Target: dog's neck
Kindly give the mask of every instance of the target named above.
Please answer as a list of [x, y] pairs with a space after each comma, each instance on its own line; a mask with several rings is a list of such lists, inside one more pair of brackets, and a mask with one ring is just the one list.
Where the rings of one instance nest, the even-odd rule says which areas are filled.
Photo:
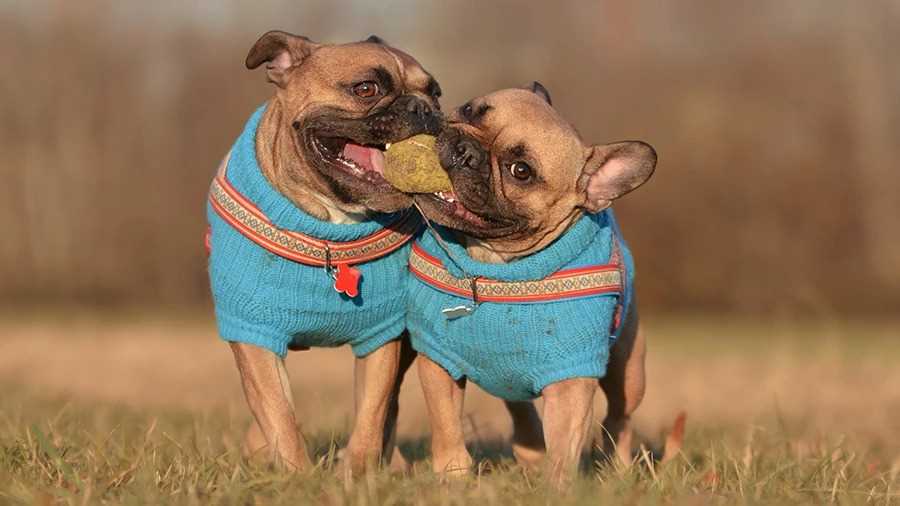
[[510, 240], [498, 239], [484, 240], [462, 234], [457, 234], [469, 255], [473, 260], [484, 263], [508, 263], [541, 251], [566, 232], [583, 214], [580, 210], [576, 210], [564, 220], [545, 231], [530, 235], [524, 239], [518, 240]]
[[507, 263], [518, 257], [496, 250], [491, 243], [472, 237], [458, 234], [462, 240], [467, 252], [472, 259], [484, 263], [490, 263], [494, 264], [501, 263]]
[[277, 99], [272, 99], [260, 122], [256, 137], [256, 153], [262, 173], [275, 189], [308, 214], [320, 220], [340, 224], [356, 224], [370, 219], [362, 208], [357, 212], [349, 212], [339, 208], [333, 201], [315, 189], [316, 182], [309, 176], [309, 171], [315, 170], [306, 166], [307, 163], [297, 151], [292, 137], [294, 131], [283, 129], [281, 105]]

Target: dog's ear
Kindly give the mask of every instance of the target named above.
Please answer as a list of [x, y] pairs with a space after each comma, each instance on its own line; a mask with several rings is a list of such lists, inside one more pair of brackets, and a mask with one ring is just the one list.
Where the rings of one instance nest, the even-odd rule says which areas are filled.
[[610, 206], [612, 201], [639, 187], [649, 179], [655, 170], [657, 158], [656, 152], [650, 145], [640, 141], [627, 141], [610, 144], [593, 146], [589, 152], [577, 185], [584, 195], [583, 208], [589, 212], [596, 213]]
[[552, 106], [552, 102], [549, 91], [540, 83], [536, 81], [534, 81], [525, 87], [536, 94], [544, 100], [548, 104]]
[[260, 37], [248, 53], [245, 63], [248, 69], [254, 69], [266, 62], [267, 76], [269, 81], [282, 88], [286, 86], [292, 69], [301, 64], [303, 60], [321, 46], [306, 38], [281, 31], [269, 31]]

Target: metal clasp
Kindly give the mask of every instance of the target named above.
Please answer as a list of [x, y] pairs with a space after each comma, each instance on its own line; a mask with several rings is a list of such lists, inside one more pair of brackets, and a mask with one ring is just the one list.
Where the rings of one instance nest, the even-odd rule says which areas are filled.
[[325, 262], [324, 269], [327, 275], [336, 281], [337, 277], [337, 270], [332, 264], [332, 260], [330, 248], [328, 244], [329, 243], [325, 243]]
[[445, 308], [441, 310], [442, 314], [449, 320], [453, 320], [470, 315], [476, 310], [480, 303], [478, 298], [477, 283], [478, 277], [472, 277], [470, 280], [470, 285], [472, 293], [472, 304], [463, 305]]

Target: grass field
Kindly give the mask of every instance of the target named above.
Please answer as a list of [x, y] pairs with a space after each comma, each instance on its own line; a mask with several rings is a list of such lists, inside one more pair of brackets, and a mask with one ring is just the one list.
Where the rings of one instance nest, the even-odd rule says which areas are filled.
[[[659, 444], [661, 433], [681, 409], [689, 415], [684, 453], [665, 467], [641, 463], [628, 470], [588, 464], [568, 495], [561, 496], [513, 464], [505, 440], [510, 428], [500, 403], [471, 388], [466, 405], [468, 438], [480, 465], [472, 478], [444, 484], [428, 471], [427, 420], [416, 377], [410, 377], [403, 391], [400, 426], [401, 447], [415, 462], [411, 477], [401, 477], [382, 472], [347, 485], [333, 474], [334, 449], [343, 442], [351, 420], [351, 359], [346, 349], [294, 353], [288, 361], [300, 418], [320, 464], [310, 475], [293, 476], [242, 462], [238, 445], [249, 418], [228, 349], [218, 341], [210, 321], [193, 318], [71, 315], [40, 319], [32, 315], [5, 315], [0, 326], [0, 504], [599, 504], [778, 504], [783, 503], [900, 504], [900, 325], [889, 323], [784, 323], [650, 318], [649, 392], [636, 417], [638, 432], [649, 447]], [[603, 414], [603, 401], [598, 399], [597, 417]]]

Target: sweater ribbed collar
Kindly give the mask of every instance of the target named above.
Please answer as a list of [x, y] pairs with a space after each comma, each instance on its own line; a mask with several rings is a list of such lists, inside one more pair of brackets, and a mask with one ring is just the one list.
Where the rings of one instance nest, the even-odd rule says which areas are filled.
[[[419, 241], [422, 246], [427, 252], [441, 261], [446, 269], [455, 277], [460, 278], [474, 276], [503, 281], [526, 281], [543, 279], [567, 266], [571, 263], [598, 239], [609, 240], [611, 234], [608, 224], [607, 211], [594, 215], [584, 215], [564, 233], [546, 248], [534, 254], [506, 263], [485, 263], [474, 260], [452, 230], [434, 224], [434, 231], [426, 230]], [[452, 257], [440, 247], [433, 233], [439, 233]]]
[[353, 241], [374, 234], [399, 218], [398, 214], [383, 214], [373, 215], [371, 220], [355, 224], [337, 224], [317, 219], [304, 211], [275, 189], [262, 173], [256, 154], [256, 132], [268, 104], [264, 104], [256, 110], [247, 122], [232, 151], [228, 166], [227, 176], [232, 185], [264, 213], [270, 221], [281, 229], [297, 232], [327, 241], [344, 242]]

